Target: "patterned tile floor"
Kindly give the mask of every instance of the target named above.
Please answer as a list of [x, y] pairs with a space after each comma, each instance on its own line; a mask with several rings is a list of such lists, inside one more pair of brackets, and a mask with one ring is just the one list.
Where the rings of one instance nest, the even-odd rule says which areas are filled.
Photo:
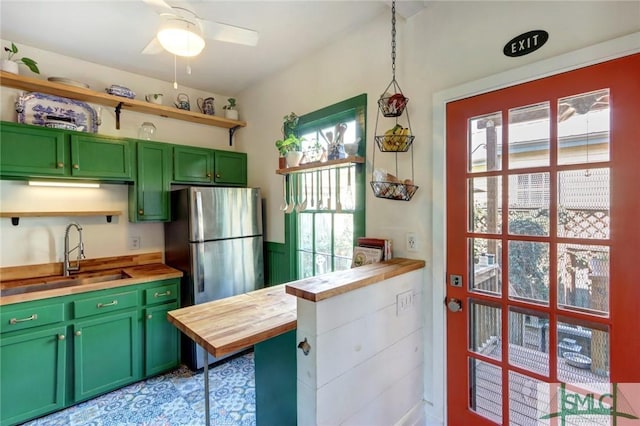
[[[25, 424], [31, 426], [78, 426], [83, 425], [108, 426], [112, 425], [125, 426], [204, 425], [204, 376], [202, 372], [195, 373], [183, 366], [169, 373], [136, 383], [118, 390], [30, 422]], [[253, 352], [229, 360], [209, 370], [211, 424], [217, 426], [255, 426], [255, 388]]]

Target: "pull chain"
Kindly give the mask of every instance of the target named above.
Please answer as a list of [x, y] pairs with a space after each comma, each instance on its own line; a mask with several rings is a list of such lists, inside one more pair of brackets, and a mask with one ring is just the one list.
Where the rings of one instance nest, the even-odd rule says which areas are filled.
[[177, 79], [177, 57], [178, 56], [174, 55], [174, 77], [173, 88], [176, 89], [178, 88]]

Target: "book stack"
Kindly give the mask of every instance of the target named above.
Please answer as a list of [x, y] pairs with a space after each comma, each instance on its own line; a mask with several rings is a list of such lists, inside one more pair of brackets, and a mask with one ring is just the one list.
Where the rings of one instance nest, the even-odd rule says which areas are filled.
[[352, 260], [352, 267], [355, 267], [378, 262], [382, 260], [387, 260], [392, 258], [392, 241], [388, 239], [384, 239], [367, 237], [361, 237], [357, 239], [357, 244], [354, 248]]

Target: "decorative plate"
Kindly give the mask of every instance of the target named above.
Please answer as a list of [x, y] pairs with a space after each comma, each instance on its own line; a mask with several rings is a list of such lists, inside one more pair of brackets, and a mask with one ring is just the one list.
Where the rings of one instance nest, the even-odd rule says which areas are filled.
[[48, 81], [55, 82], [67, 85], [83, 88], [90, 88], [88, 84], [61, 77], [50, 77], [49, 76]]
[[88, 104], [84, 102], [57, 96], [36, 92], [31, 92], [26, 94], [19, 96], [16, 105], [16, 109], [19, 123], [45, 126], [48, 121], [55, 118], [75, 124], [78, 131], [83, 131], [93, 133], [97, 133], [98, 127], [96, 111]]

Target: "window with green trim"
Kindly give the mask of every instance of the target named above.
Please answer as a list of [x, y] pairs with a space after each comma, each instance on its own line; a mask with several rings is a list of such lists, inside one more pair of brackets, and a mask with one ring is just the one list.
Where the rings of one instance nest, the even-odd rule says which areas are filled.
[[[350, 268], [353, 248], [356, 239], [364, 235], [365, 229], [365, 164], [345, 163], [331, 166], [314, 168], [307, 171], [290, 175], [290, 181], [297, 198], [304, 208], [291, 215], [291, 223], [295, 244], [296, 271], [298, 279]], [[297, 130], [298, 136], [303, 138], [302, 147], [308, 157], [313, 158], [315, 149], [320, 148], [320, 152], [327, 152], [329, 144], [341, 133], [344, 144], [357, 143], [357, 156], [365, 158], [366, 148], [366, 93], [308, 114], [299, 117]]]

